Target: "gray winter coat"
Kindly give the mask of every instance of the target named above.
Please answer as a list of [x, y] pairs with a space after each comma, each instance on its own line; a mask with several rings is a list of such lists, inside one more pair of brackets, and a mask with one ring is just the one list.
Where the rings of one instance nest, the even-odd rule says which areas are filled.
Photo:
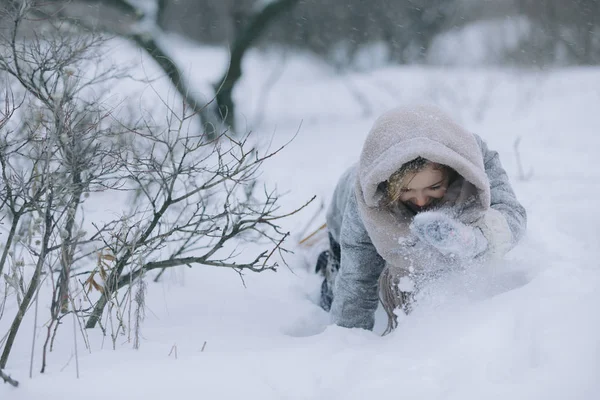
[[404, 208], [392, 212], [378, 205], [383, 196], [379, 184], [385, 181], [406, 162], [420, 156], [451, 167], [464, 177], [454, 189], [453, 206], [470, 205], [456, 216], [464, 222], [480, 228], [489, 243], [485, 256], [492, 258], [501, 257], [519, 241], [526, 229], [526, 212], [516, 198], [496, 151], [490, 151], [480, 137], [468, 132], [435, 107], [421, 106], [391, 110], [377, 119], [363, 146], [360, 162], [352, 167], [340, 178], [327, 214], [328, 230], [341, 247], [340, 269], [333, 288], [334, 297], [331, 312], [333, 322], [341, 326], [373, 329], [374, 314], [378, 304], [378, 278], [387, 263], [402, 267], [403, 257], [395, 250], [399, 240], [407, 236], [413, 215]]

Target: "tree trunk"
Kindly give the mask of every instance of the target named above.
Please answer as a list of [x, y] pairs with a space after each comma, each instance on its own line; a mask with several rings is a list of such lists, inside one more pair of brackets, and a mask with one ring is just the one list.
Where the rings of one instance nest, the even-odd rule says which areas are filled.
[[265, 30], [269, 24], [281, 13], [289, 9], [296, 4], [300, 0], [281, 0], [274, 1], [264, 7], [261, 11], [254, 15], [245, 28], [241, 29], [239, 33], [234, 40], [231, 50], [229, 68], [223, 76], [214, 86], [216, 93], [217, 110], [218, 116], [227, 126], [230, 129], [235, 132], [235, 104], [232, 97], [235, 86], [237, 82], [242, 75], [242, 59], [246, 52]]

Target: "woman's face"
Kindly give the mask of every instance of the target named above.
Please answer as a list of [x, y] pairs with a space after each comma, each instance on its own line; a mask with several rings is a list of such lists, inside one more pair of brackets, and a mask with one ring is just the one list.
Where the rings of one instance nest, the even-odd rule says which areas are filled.
[[401, 192], [399, 200], [408, 207], [415, 212], [423, 211], [436, 204], [438, 200], [442, 199], [448, 189], [449, 183], [449, 177], [445, 169], [441, 169], [435, 165], [430, 163], [424, 167], [421, 171], [414, 173], [409, 173], [403, 178]]

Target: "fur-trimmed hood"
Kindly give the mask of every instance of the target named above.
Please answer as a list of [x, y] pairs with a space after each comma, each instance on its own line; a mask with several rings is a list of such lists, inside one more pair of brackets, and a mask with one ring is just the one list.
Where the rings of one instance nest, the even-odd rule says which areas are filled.
[[401, 205], [392, 210], [382, 205], [384, 194], [381, 183], [385, 181], [405, 163], [419, 157], [453, 168], [463, 179], [459, 179], [451, 185], [443, 201], [451, 210], [463, 209], [454, 216], [466, 223], [472, 223], [479, 219], [490, 206], [490, 185], [486, 174], [481, 150], [473, 134], [464, 129], [438, 108], [431, 106], [415, 106], [391, 109], [376, 120], [363, 146], [358, 167], [355, 191], [359, 211], [374, 245], [387, 262], [397, 265], [400, 263], [397, 250], [399, 240], [408, 235], [408, 227], [414, 215], [405, 207]]
[[359, 182], [364, 202], [368, 207], [377, 207], [383, 194], [377, 190], [380, 183], [385, 181], [405, 163], [420, 156], [434, 162], [449, 166], [477, 188], [479, 197], [483, 206], [488, 207], [490, 203], [490, 193], [489, 184], [485, 171], [480, 148], [474, 136], [459, 125], [439, 109], [432, 106], [418, 106], [391, 109], [376, 120], [365, 142], [361, 153], [359, 165]]

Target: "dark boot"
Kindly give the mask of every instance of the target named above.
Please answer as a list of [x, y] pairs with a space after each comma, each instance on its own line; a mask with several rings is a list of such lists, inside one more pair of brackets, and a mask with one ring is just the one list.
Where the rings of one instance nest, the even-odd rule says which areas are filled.
[[315, 273], [320, 273], [325, 274], [325, 270], [327, 265], [329, 254], [329, 250], [324, 250], [326, 251], [321, 252], [318, 257], [315, 269]]
[[339, 270], [339, 263], [328, 251], [327, 256], [327, 264], [324, 270], [324, 279], [321, 286], [321, 297], [320, 306], [326, 311], [330, 311], [331, 306], [333, 301], [333, 286]]
[[326, 311], [330, 311], [331, 305], [333, 301], [333, 287], [338, 272], [340, 268], [340, 245], [329, 235], [330, 245], [330, 249], [320, 254], [317, 264], [317, 269], [323, 272], [324, 278], [321, 287], [321, 295], [320, 306]]
[[321, 291], [320, 304], [319, 304], [324, 310], [328, 312], [330, 311], [333, 299], [333, 294], [331, 289], [328, 284], [326, 279], [324, 279], [321, 286]]

